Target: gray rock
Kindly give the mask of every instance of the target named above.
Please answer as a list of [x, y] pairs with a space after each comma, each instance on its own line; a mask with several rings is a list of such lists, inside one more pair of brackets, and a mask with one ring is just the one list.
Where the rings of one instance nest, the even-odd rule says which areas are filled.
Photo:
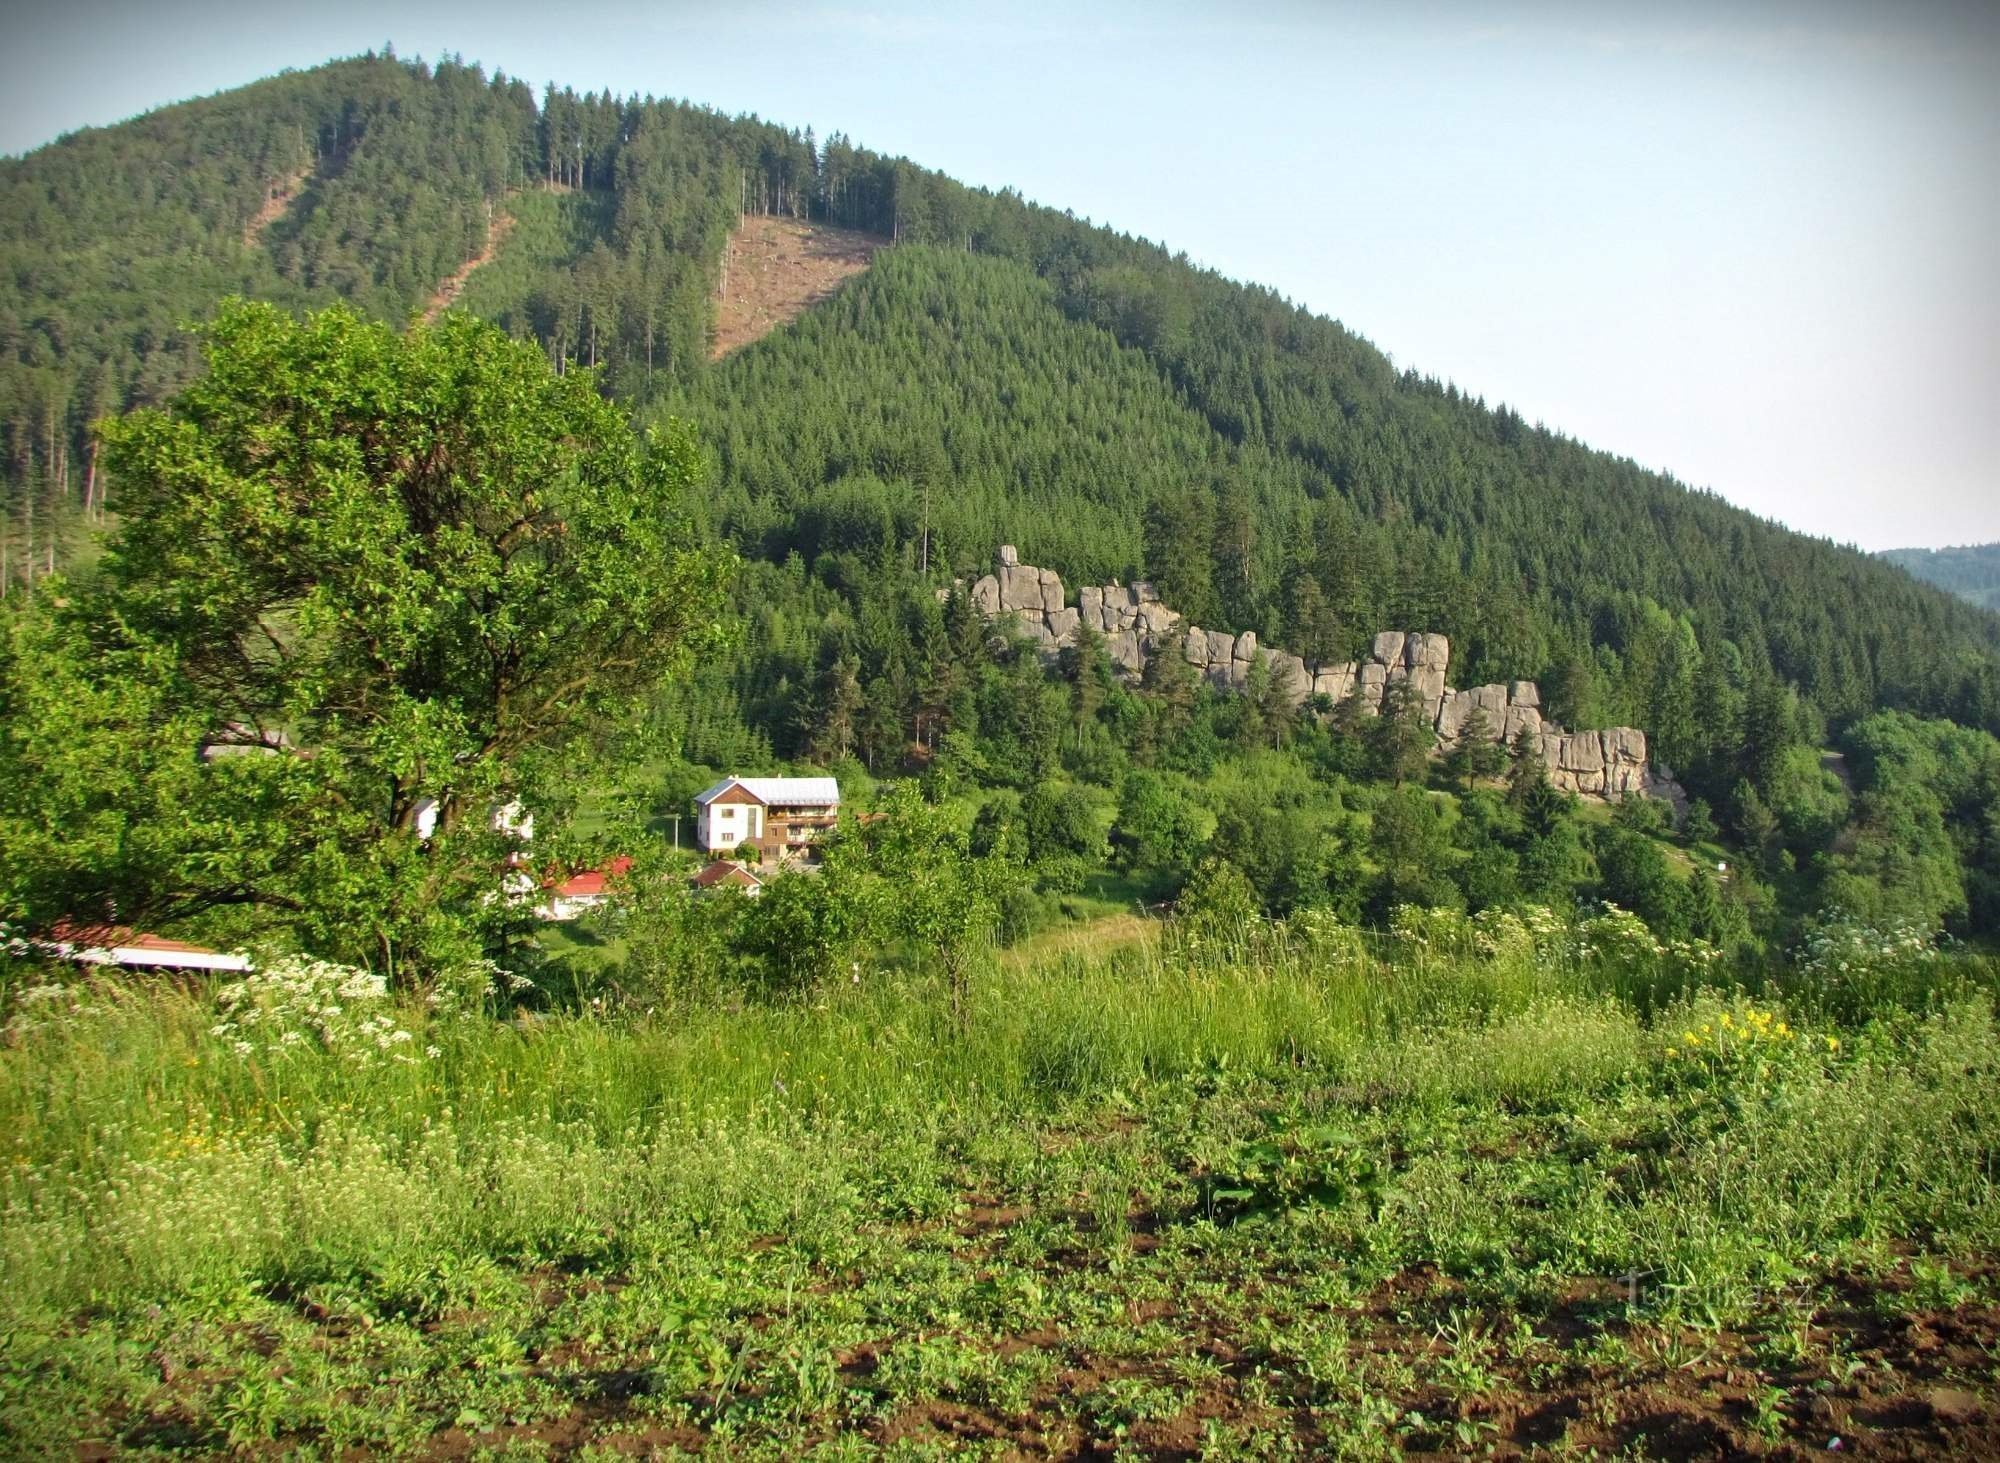
[[1601, 738], [1597, 732], [1587, 731], [1572, 734], [1562, 739], [1561, 765], [1564, 769], [1579, 773], [1595, 772], [1600, 773], [1597, 790], [1601, 790], [1603, 761]]
[[1225, 665], [1233, 658], [1234, 652], [1235, 638], [1226, 631], [1210, 630], [1206, 632], [1209, 650], [1208, 659], [1210, 664], [1221, 663]]
[[1043, 568], [1040, 572], [1040, 586], [1041, 608], [1050, 613], [1064, 608], [1064, 594], [1060, 578], [1055, 571]]
[[1510, 683], [1508, 691], [1508, 698], [1511, 705], [1527, 707], [1540, 707], [1539, 689], [1534, 682], [1518, 680]]
[[1169, 633], [1180, 621], [1179, 613], [1155, 601], [1142, 604], [1137, 613], [1138, 624], [1142, 633], [1151, 636], [1160, 636]]
[[1448, 669], [1450, 649], [1448, 638], [1441, 633], [1427, 632], [1412, 635], [1406, 645], [1406, 654], [1411, 664], [1444, 672]]
[[1274, 685], [1280, 688], [1294, 706], [1303, 704], [1311, 693], [1312, 679], [1301, 657], [1278, 650], [1267, 651]]
[[1151, 582], [1145, 581], [1135, 581], [1130, 587], [1135, 603], [1139, 605], [1158, 603], [1159, 598]]
[[1336, 706], [1351, 693], [1356, 677], [1356, 666], [1352, 661], [1319, 668], [1315, 676], [1313, 689], [1315, 695], [1324, 695]]
[[1539, 710], [1533, 706], [1514, 704], [1507, 709], [1504, 725], [1504, 732], [1501, 739], [1509, 747], [1524, 729], [1537, 741], [1542, 737], [1543, 726]]
[[1647, 744], [1643, 731], [1630, 727], [1616, 727], [1608, 730], [1603, 734], [1604, 745], [1607, 763], [1624, 763], [1643, 767], [1647, 761]]
[[1136, 633], [1128, 630], [1108, 635], [1105, 641], [1105, 648], [1108, 658], [1123, 671], [1135, 675], [1144, 669], [1144, 656]]
[[1001, 589], [998, 579], [990, 574], [977, 579], [971, 588], [970, 597], [975, 608], [986, 618], [992, 618], [1001, 612]]
[[1103, 603], [1103, 590], [1097, 586], [1084, 586], [1079, 591], [1078, 608], [1083, 618], [1088, 621], [1096, 628], [1102, 628], [1101, 614]]
[[1066, 646], [1075, 643], [1077, 629], [1081, 619], [1080, 612], [1073, 608], [1060, 608], [1045, 612], [1045, 619], [1056, 646]]
[[1255, 631], [1244, 631], [1236, 637], [1232, 652], [1233, 658], [1247, 662], [1255, 659], [1258, 647]]
[[1018, 552], [1014, 545], [1009, 544], [1000, 546], [999, 555], [999, 566], [1009, 568], [1018, 566], [1020, 562]]
[[1043, 608], [1040, 571], [1032, 567], [1017, 565], [1003, 568], [1000, 572], [1001, 611], [1039, 610]]
[[1441, 699], [1435, 722], [1435, 730], [1442, 741], [1448, 743], [1456, 741], [1460, 727], [1472, 704], [1471, 692], [1448, 688]]
[[1404, 631], [1383, 631], [1373, 638], [1371, 658], [1385, 666], [1401, 663], [1408, 637]]

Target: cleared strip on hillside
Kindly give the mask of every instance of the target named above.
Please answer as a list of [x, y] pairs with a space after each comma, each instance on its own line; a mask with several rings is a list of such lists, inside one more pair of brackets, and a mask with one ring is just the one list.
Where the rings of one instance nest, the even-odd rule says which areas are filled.
[[710, 359], [719, 359], [767, 335], [834, 293], [845, 281], [867, 268], [876, 252], [890, 241], [876, 235], [776, 217], [753, 217], [732, 235], [725, 250]]
[[245, 224], [242, 235], [242, 242], [245, 247], [255, 247], [267, 227], [281, 216], [305, 188], [312, 175], [312, 168], [306, 167], [272, 181], [268, 186], [266, 200]]
[[474, 272], [493, 259], [513, 229], [515, 220], [512, 214], [503, 207], [494, 207], [489, 214], [485, 236], [480, 250], [442, 283], [425, 308], [422, 318], [425, 323], [433, 322], [456, 301]]

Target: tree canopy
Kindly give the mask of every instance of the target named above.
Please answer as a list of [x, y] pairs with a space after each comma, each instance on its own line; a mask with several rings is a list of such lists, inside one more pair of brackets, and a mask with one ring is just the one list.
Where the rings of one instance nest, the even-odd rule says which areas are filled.
[[[232, 303], [203, 334], [208, 371], [164, 409], [143, 409], [104, 429], [121, 521], [96, 582], [43, 602], [13, 638], [0, 775], [13, 788], [8, 844], [41, 857], [7, 860], [11, 913], [33, 924], [238, 907], [287, 923], [309, 946], [384, 963], [476, 951], [510, 836], [490, 819], [495, 806], [521, 799], [541, 821], [539, 844], [552, 845], [565, 808], [597, 762], [635, 745], [608, 732], [632, 719], [655, 684], [716, 638], [730, 556], [697, 544], [684, 509], [700, 460], [686, 431], [664, 427], [641, 443], [585, 373], [555, 374], [539, 351], [463, 316], [401, 333], [340, 307], [298, 319], [267, 305]], [[23, 831], [72, 819], [120, 821], [121, 782], [172, 783], [179, 836], [147, 861], [101, 863]], [[47, 747], [66, 738], [36, 684], [52, 675], [77, 687], [85, 746], [105, 766], [99, 787], [79, 768], [51, 788]], [[156, 699], [173, 709], [165, 739], [131, 708]], [[50, 877], [47, 858], [77, 860], [63, 878]]]

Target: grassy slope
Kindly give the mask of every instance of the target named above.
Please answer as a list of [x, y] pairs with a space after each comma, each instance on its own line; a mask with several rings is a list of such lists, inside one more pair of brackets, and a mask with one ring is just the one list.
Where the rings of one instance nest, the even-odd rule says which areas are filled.
[[1765, 1039], [1716, 1055], [1723, 1019], [1752, 1020], [1743, 998], [1709, 992], [1678, 1003], [1651, 962], [1510, 952], [1488, 960], [1326, 931], [1228, 948], [1200, 963], [1157, 949], [989, 973], [962, 1029], [926, 984], [880, 981], [796, 1007], [684, 1013], [639, 1025], [556, 1019], [527, 1029], [403, 1010], [412, 1061], [238, 1057], [202, 997], [109, 991], [0, 1052], [0, 1128], [15, 1136], [0, 1186], [0, 1452], [49, 1453], [89, 1440], [213, 1452], [227, 1445], [369, 1446], [718, 1447], [733, 1456], [790, 1457], [845, 1436], [837, 1457], [891, 1445], [1065, 1453], [1083, 1444], [1239, 1456], [1550, 1444], [1649, 1451], [1821, 1449], [1830, 1434], [1895, 1450], [1990, 1447], [1998, 1311], [1982, 1260], [2000, 1239], [1988, 1156], [2000, 1132], [1991, 969], [1883, 966], [1878, 989], [1764, 994]]

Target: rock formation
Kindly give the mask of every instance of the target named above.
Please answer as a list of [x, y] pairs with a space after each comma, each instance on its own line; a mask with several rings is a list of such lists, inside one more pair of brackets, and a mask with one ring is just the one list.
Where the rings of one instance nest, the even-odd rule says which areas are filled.
[[1154, 655], [1178, 654], [1218, 688], [1242, 690], [1259, 655], [1263, 656], [1273, 681], [1298, 707], [1319, 696], [1335, 707], [1351, 697], [1363, 715], [1376, 715], [1389, 686], [1407, 681], [1442, 747], [1453, 746], [1476, 709], [1483, 714], [1488, 737], [1509, 747], [1524, 730], [1538, 746], [1552, 784], [1561, 790], [1613, 800], [1637, 794], [1662, 798], [1681, 811], [1686, 799], [1670, 770], [1650, 765], [1644, 731], [1629, 727], [1570, 732], [1543, 717], [1537, 685], [1525, 680], [1455, 690], [1447, 682], [1450, 648], [1444, 634], [1391, 630], [1376, 634], [1365, 659], [1309, 665], [1301, 656], [1260, 644], [1252, 630], [1235, 634], [1189, 625], [1144, 582], [1082, 587], [1074, 607], [1066, 607], [1062, 582], [1054, 571], [1021, 564], [1014, 545], [1002, 546], [996, 569], [969, 586], [970, 601], [989, 619], [1014, 618], [1047, 656], [1074, 642], [1079, 624], [1087, 624], [1099, 635], [1108, 658], [1129, 678], [1137, 678]]

